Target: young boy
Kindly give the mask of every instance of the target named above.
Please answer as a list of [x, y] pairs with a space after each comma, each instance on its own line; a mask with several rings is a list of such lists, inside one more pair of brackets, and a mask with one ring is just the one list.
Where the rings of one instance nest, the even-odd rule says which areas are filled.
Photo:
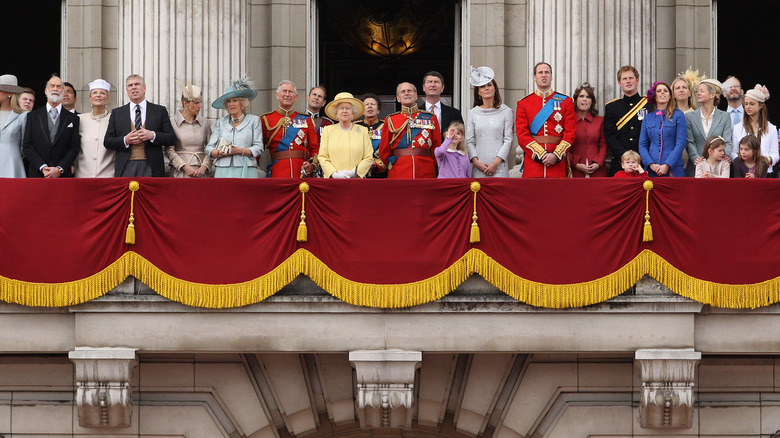
[[647, 174], [643, 169], [641, 165], [641, 158], [638, 152], [631, 150], [627, 150], [621, 157], [621, 166], [623, 170], [615, 173], [614, 177], [639, 177], [648, 178]]

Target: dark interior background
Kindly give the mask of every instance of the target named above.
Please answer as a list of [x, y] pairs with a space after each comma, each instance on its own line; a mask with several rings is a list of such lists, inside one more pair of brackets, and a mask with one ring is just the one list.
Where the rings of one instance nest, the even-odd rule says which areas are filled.
[[[418, 89], [418, 94], [423, 95], [421, 88], [423, 76], [427, 71], [438, 70], [444, 77], [445, 87], [444, 94], [446, 98], [452, 95], [454, 67], [455, 12], [460, 8], [458, 1], [446, 0], [405, 0], [390, 2], [383, 0], [370, 0], [359, 2], [348, 0], [319, 0], [319, 40], [320, 80], [328, 91], [328, 99], [342, 91], [348, 91], [358, 97], [367, 92], [372, 92], [380, 96], [385, 103], [382, 113], [388, 113], [394, 111], [386, 104], [394, 100], [396, 86], [401, 82], [412, 82]], [[410, 24], [416, 28], [418, 37], [415, 51], [404, 55], [380, 57], [367, 53], [354, 42], [362, 35], [360, 23], [367, 16], [376, 23], [387, 22]]]
[[32, 88], [36, 93], [35, 108], [45, 104], [44, 87], [51, 75], [60, 73], [61, 43], [62, 0], [36, 0], [32, 1], [3, 1], [2, 12], [6, 49], [0, 59], [0, 74], [12, 74], [16, 76], [20, 86]]
[[[777, 126], [780, 121], [780, 52], [779, 48], [780, 36], [777, 24], [770, 17], [764, 22], [756, 21], [756, 17], [767, 14], [774, 16], [773, 10], [777, 12], [780, 3], [776, 0], [717, 0], [717, 5], [718, 80], [723, 81], [728, 76], [736, 76], [741, 82], [742, 88], [746, 91], [759, 83], [768, 87], [771, 97], [767, 104], [770, 121]], [[721, 109], [726, 107], [725, 99], [721, 100]]]

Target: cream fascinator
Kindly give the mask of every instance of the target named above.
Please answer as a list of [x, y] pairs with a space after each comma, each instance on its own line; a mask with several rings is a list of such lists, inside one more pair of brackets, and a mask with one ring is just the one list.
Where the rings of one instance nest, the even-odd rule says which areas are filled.
[[192, 85], [189, 80], [186, 87], [181, 81], [176, 80], [176, 82], [182, 90], [182, 98], [188, 101], [192, 101], [198, 98], [202, 97], [202, 91], [200, 87]]

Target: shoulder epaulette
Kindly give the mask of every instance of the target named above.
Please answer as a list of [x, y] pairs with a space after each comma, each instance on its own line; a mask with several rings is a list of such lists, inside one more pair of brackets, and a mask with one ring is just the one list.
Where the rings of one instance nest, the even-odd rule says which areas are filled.
[[612, 103], [621, 99], [622, 98], [618, 98], [614, 99], [610, 101], [605, 103], [605, 105]]

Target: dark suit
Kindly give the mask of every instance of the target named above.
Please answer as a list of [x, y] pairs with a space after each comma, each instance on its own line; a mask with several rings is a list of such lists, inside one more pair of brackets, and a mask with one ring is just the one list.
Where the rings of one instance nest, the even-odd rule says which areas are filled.
[[23, 150], [25, 157], [29, 162], [28, 177], [44, 177], [40, 169], [44, 164], [51, 167], [61, 167], [63, 171], [61, 177], [72, 177], [71, 168], [80, 150], [79, 117], [60, 107], [60, 112], [56, 135], [52, 143], [48, 124], [49, 116], [45, 105], [28, 113], [23, 141]]
[[[153, 131], [156, 135], [155, 140], [145, 142], [146, 161], [152, 171], [152, 175], [156, 177], [166, 177], [163, 154], [163, 150], [166, 146], [175, 144], [176, 137], [166, 108], [147, 101], [146, 108], [146, 117], [144, 125], [147, 130]], [[107, 149], [116, 150], [115, 176], [121, 176], [130, 156], [130, 147], [124, 145], [124, 137], [134, 129], [130, 114], [130, 109], [133, 102], [112, 110], [104, 141], [104, 145]]]
[[[623, 153], [629, 150], [638, 151], [639, 139], [642, 123], [641, 119], [636, 114], [631, 118], [622, 129], [618, 130], [617, 125], [618, 121], [632, 109], [643, 97], [640, 93], [637, 93], [630, 97], [625, 96], [609, 102], [605, 105], [604, 126], [605, 139], [612, 157], [609, 174], [612, 177], [616, 172], [621, 170], [621, 160]], [[643, 169], [647, 163], [643, 163]]]
[[[449, 126], [452, 122], [457, 121], [462, 123], [464, 122], [460, 111], [453, 107], [444, 104], [440, 99], [439, 103], [441, 104], [441, 110], [440, 129], [443, 141], [447, 130]], [[427, 100], [423, 99], [423, 104], [418, 106], [422, 109], [427, 111], [428, 105]]]
[[452, 122], [456, 121], [464, 123], [461, 112], [457, 109], [453, 107], [446, 105], [442, 103], [441, 108], [441, 124], [442, 142], [447, 129]]

